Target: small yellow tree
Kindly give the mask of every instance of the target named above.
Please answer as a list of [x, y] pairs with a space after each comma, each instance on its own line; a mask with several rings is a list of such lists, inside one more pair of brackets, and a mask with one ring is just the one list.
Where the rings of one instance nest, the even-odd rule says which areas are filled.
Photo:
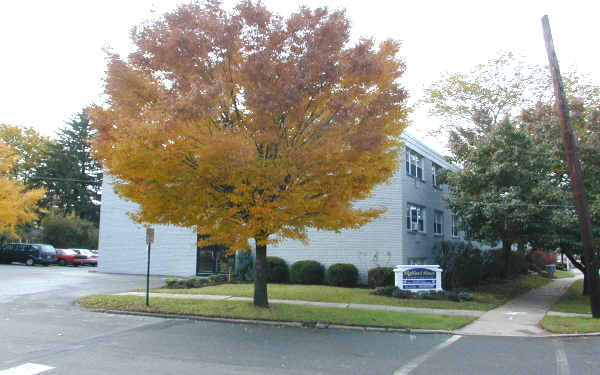
[[105, 90], [109, 99], [107, 108], [96, 107], [88, 112], [98, 133], [94, 146], [98, 157], [118, 180], [117, 193], [141, 205], [135, 217], [139, 222], [171, 224], [197, 228], [200, 234], [210, 234], [201, 245], [222, 244], [232, 249], [247, 249], [249, 240], [253, 238], [256, 246], [254, 305], [268, 307], [265, 271], [267, 245], [288, 238], [306, 240], [308, 227], [337, 231], [361, 226], [380, 215], [385, 208], [357, 209], [352, 204], [368, 197], [373, 187], [388, 180], [396, 169], [398, 140], [406, 124], [406, 93], [397, 81], [404, 71], [404, 65], [396, 56], [400, 45], [394, 41], [384, 41], [377, 49], [372, 40], [364, 39], [349, 47], [349, 23], [343, 12], [302, 8], [286, 20], [272, 14], [260, 4], [244, 1], [230, 14], [221, 9], [218, 1], [209, 1], [202, 5], [196, 3], [180, 7], [153, 24], [148, 24], [132, 32], [137, 49], [125, 62], [115, 55], [110, 56]]
[[11, 176], [11, 171], [16, 161], [16, 154], [5, 144], [0, 141], [0, 231], [7, 231], [14, 236], [16, 226], [30, 222], [38, 218], [37, 212], [38, 208], [37, 204], [44, 196], [44, 189], [38, 189], [26, 190], [25, 185], [20, 181]]

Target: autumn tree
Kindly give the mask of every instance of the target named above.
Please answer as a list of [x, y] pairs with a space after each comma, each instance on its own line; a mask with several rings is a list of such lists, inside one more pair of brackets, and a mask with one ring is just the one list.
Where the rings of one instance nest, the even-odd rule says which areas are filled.
[[31, 187], [38, 187], [43, 186], [43, 182], [37, 177], [46, 166], [46, 160], [48, 155], [54, 144], [49, 138], [41, 135], [32, 128], [16, 126], [5, 124], [0, 124], [0, 140], [10, 147], [14, 152], [14, 162], [10, 170], [11, 175], [18, 177], [23, 182]]
[[0, 142], [0, 232], [7, 232], [15, 237], [15, 228], [19, 225], [30, 222], [38, 218], [38, 208], [37, 203], [44, 195], [44, 189], [35, 189], [27, 190], [25, 184], [12, 175], [15, 165], [19, 159], [18, 153], [13, 150], [3, 142]]
[[352, 203], [367, 198], [374, 186], [388, 180], [397, 168], [399, 137], [406, 124], [406, 93], [398, 83], [405, 66], [398, 58], [399, 42], [388, 40], [377, 46], [371, 39], [362, 39], [353, 45], [349, 43], [350, 25], [343, 11], [301, 8], [286, 19], [271, 13], [260, 3], [244, 1], [227, 13], [216, 0], [182, 6], [158, 20], [133, 30], [132, 37], [137, 49], [125, 60], [110, 54], [106, 82], [107, 105], [94, 107], [89, 113], [98, 135], [93, 144], [98, 156], [118, 182], [114, 188], [123, 197], [138, 203], [140, 208], [133, 217], [139, 222], [169, 224], [197, 228], [203, 239], [198, 245], [223, 244], [232, 249], [246, 249], [250, 240], [255, 243], [256, 259], [254, 305], [268, 307], [265, 269], [267, 246], [287, 238], [307, 241], [307, 228], [338, 231], [345, 228], [357, 228], [382, 214], [385, 208], [357, 209]]

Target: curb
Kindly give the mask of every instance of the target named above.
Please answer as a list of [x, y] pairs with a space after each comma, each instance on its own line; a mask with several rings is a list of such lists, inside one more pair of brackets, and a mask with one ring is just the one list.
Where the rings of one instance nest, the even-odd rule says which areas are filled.
[[332, 329], [368, 332], [400, 333], [411, 334], [438, 334], [468, 336], [505, 337], [512, 337], [545, 339], [577, 337], [600, 337], [600, 332], [573, 334], [556, 334], [533, 336], [499, 336], [479, 334], [467, 334], [454, 331], [442, 330], [435, 330], [370, 326], [359, 326], [349, 325], [307, 322], [274, 321], [268, 320], [233, 318], [224, 318], [196, 315], [142, 312], [140, 311], [115, 310], [89, 309], [80, 305], [79, 306], [88, 311], [110, 314], [151, 317], [169, 319], [177, 319], [199, 321], [206, 321], [227, 323], [248, 324], [300, 328]]
[[224, 318], [196, 315], [175, 314], [165, 313], [156, 313], [136, 311], [117, 310], [89, 309], [79, 305], [88, 311], [110, 314], [121, 315], [141, 316], [170, 319], [181, 319], [199, 321], [208, 321], [228, 323], [263, 325], [285, 327], [327, 329], [333, 329], [372, 332], [381, 332], [417, 334], [446, 334], [448, 335], [455, 334], [453, 331], [401, 328], [370, 326], [359, 326], [308, 322], [273, 321], [268, 320], [233, 318]]

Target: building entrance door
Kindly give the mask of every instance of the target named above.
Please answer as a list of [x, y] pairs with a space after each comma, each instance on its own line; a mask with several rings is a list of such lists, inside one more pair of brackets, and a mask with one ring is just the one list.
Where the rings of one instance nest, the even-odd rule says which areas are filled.
[[[210, 275], [221, 272], [219, 265], [227, 247], [221, 245], [210, 245], [212, 246], [201, 247], [197, 247], [197, 260], [196, 275]], [[203, 235], [198, 235], [198, 239], [201, 239]]]

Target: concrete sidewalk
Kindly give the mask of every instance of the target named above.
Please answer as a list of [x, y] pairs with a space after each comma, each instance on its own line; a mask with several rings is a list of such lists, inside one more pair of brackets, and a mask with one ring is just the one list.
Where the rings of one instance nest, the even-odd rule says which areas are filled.
[[[466, 316], [479, 317], [485, 314], [485, 311], [465, 310], [435, 309], [431, 308], [417, 308], [383, 305], [361, 304], [355, 304], [323, 302], [308, 301], [269, 299], [269, 303], [314, 306], [324, 307], [347, 308], [370, 310], [378, 310], [438, 315]], [[151, 297], [190, 299], [224, 300], [235, 301], [253, 301], [252, 297], [236, 297], [220, 295], [184, 294], [155, 293], [150, 293]], [[116, 295], [145, 296], [145, 292], [127, 292], [115, 294]]]
[[[269, 299], [269, 303], [342, 308], [348, 308], [368, 310], [379, 310], [438, 315], [467, 316], [478, 317], [474, 322], [453, 333], [459, 334], [470, 335], [535, 337], [552, 335], [540, 327], [540, 323], [554, 302], [562, 296], [573, 282], [583, 277], [582, 273], [577, 273], [574, 278], [557, 279], [546, 285], [522, 295], [495, 309], [489, 311], [457, 310], [392, 306], [385, 305], [357, 304]], [[150, 293], [151, 297], [156, 298], [160, 297], [165, 298], [194, 299], [244, 301], [252, 301], [252, 297], [237, 297], [221, 295], [183, 294], [158, 293]], [[144, 292], [125, 292], [116, 295], [146, 296]], [[550, 313], [550, 315], [563, 315], [563, 313]], [[576, 314], [567, 314], [571, 317]]]
[[573, 282], [583, 277], [580, 273], [573, 278], [557, 279], [541, 288], [535, 289], [495, 309], [489, 311], [482, 315], [479, 319], [455, 332], [459, 334], [498, 336], [522, 336], [526, 337], [539, 336], [546, 336], [552, 334], [540, 327], [540, 322], [553, 304], [563, 295]]

